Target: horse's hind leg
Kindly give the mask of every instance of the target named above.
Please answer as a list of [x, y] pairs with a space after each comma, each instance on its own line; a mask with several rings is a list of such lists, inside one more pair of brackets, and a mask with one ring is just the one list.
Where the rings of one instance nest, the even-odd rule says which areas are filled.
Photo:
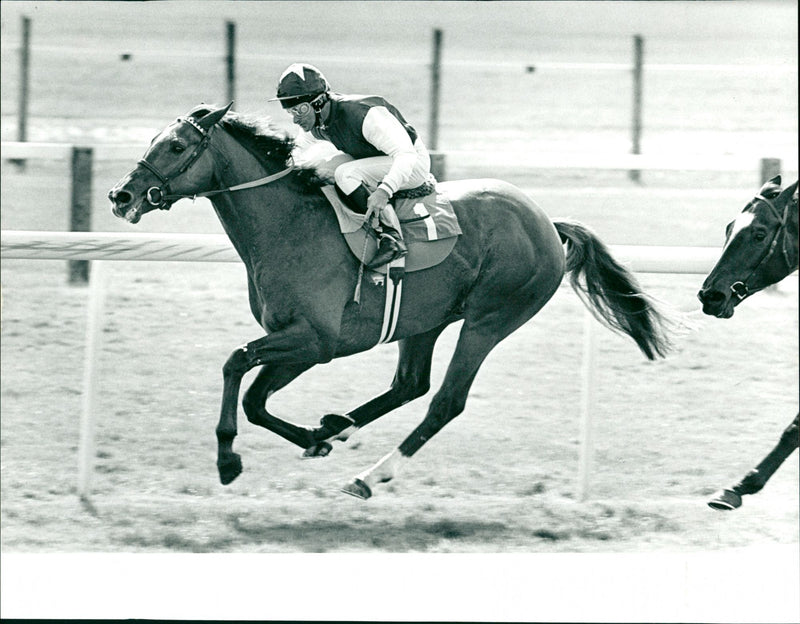
[[[452, 359], [441, 388], [432, 399], [426, 416], [420, 425], [403, 441], [399, 447], [387, 455], [371, 468], [361, 473], [351, 482], [343, 487], [342, 491], [363, 499], [369, 498], [376, 484], [389, 481], [395, 476], [402, 462], [410, 457], [449, 422], [463, 411], [468, 393], [481, 364], [494, 346], [513, 329], [499, 333], [491, 328], [464, 324]], [[520, 326], [516, 323], [513, 328]]]
[[778, 443], [768, 455], [736, 485], [729, 489], [724, 489], [717, 493], [708, 503], [711, 508], [719, 510], [731, 510], [740, 507], [742, 503], [741, 496], [759, 492], [778, 468], [800, 444], [800, 415], [799, 413], [783, 433]]
[[327, 455], [331, 449], [331, 442], [335, 440], [345, 440], [359, 429], [389, 412], [427, 393], [430, 388], [430, 378], [432, 357], [435, 343], [447, 325], [445, 324], [425, 333], [409, 337], [399, 341], [399, 356], [395, 375], [389, 390], [344, 415], [328, 415], [323, 417], [320, 427], [314, 430], [314, 435], [321, 442], [306, 450], [303, 457], [317, 457]]

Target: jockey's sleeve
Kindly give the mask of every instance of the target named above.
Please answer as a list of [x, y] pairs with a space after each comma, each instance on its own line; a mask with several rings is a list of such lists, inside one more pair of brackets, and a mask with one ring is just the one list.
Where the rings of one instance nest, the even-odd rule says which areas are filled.
[[396, 117], [392, 115], [386, 107], [380, 106], [374, 106], [367, 112], [362, 125], [362, 131], [364, 138], [376, 148], [391, 157], [393, 161], [391, 168], [378, 187], [384, 189], [390, 197], [408, 181], [412, 174], [418, 155], [406, 130]]
[[301, 129], [298, 132], [294, 140], [294, 145], [293, 154], [300, 155], [317, 144], [320, 141], [310, 132], [305, 131]]
[[311, 132], [300, 130], [295, 138], [292, 159], [294, 165], [300, 167], [308, 167], [316, 169], [318, 175], [325, 180], [333, 183], [335, 169], [344, 162], [354, 160], [350, 156], [336, 149], [334, 145], [328, 141], [316, 138]]

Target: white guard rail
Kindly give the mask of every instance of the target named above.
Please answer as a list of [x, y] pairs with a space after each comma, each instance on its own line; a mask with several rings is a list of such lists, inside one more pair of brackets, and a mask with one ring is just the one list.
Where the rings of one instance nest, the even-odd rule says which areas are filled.
[[[3, 230], [0, 239], [0, 257], [22, 259], [89, 260], [129, 261], [133, 260], [168, 261], [235, 262], [241, 261], [226, 235], [89, 232], [52, 232]], [[634, 272], [649, 273], [681, 273], [700, 274], [710, 272], [722, 249], [707, 247], [636, 246], [614, 245], [611, 249], [616, 258], [630, 267]]]
[[[97, 388], [95, 367], [100, 353], [102, 337], [102, 320], [107, 279], [106, 261], [161, 261], [236, 262], [240, 260], [228, 238], [224, 235], [76, 232], [1, 231], [0, 236], [0, 259], [76, 260], [94, 260], [90, 276], [83, 399], [80, 429], [78, 477], [78, 492], [82, 499], [89, 500], [95, 453], [94, 438]], [[647, 246], [610, 246], [614, 256], [634, 271], [642, 273], [703, 274], [709, 273], [720, 254], [720, 248]], [[587, 500], [593, 453], [593, 428], [591, 408], [594, 402], [596, 358], [596, 327], [598, 323], [587, 309], [585, 323], [582, 366], [582, 383], [578, 498]]]

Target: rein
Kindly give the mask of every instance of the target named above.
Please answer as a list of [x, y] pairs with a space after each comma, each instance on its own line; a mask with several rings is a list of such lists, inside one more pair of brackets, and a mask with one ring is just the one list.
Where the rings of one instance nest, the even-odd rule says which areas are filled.
[[157, 177], [163, 186], [152, 186], [147, 190], [146, 197], [148, 203], [162, 210], [168, 210], [176, 200], [188, 198], [195, 199], [199, 197], [208, 197], [228, 192], [233, 192], [265, 185], [284, 177], [294, 170], [293, 164], [281, 171], [255, 180], [224, 188], [193, 194], [170, 194], [169, 183], [190, 169], [209, 146], [213, 127], [207, 131], [192, 119], [188, 118], [178, 118], [176, 122], [189, 124], [204, 136], [187, 161], [174, 172], [167, 175], [143, 158], [137, 162]]
[[763, 264], [772, 256], [775, 251], [780, 233], [784, 231], [782, 250], [783, 258], [789, 268], [792, 266], [787, 249], [787, 236], [785, 231], [788, 215], [789, 203], [787, 200], [782, 216], [771, 200], [759, 194], [755, 196], [754, 200], [760, 200], [764, 202], [779, 222], [779, 225], [774, 234], [768, 250], [745, 279], [733, 283], [730, 287], [731, 292], [741, 301], [752, 294], [747, 282], [752, 278], [762, 264]]

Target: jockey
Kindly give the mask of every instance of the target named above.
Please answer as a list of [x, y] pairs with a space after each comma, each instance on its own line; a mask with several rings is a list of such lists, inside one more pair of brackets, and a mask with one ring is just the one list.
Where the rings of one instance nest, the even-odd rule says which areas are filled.
[[430, 155], [416, 131], [393, 105], [380, 96], [344, 95], [331, 91], [328, 82], [319, 70], [308, 64], [294, 63], [280, 76], [276, 98], [303, 130], [297, 142], [298, 149], [310, 143], [307, 133], [315, 139], [329, 142], [348, 157], [333, 160], [336, 164], [333, 174], [337, 191], [351, 209], [368, 217], [378, 217], [378, 251], [368, 266], [377, 268], [407, 254], [398, 218], [389, 200], [399, 191], [419, 187], [430, 180]]

